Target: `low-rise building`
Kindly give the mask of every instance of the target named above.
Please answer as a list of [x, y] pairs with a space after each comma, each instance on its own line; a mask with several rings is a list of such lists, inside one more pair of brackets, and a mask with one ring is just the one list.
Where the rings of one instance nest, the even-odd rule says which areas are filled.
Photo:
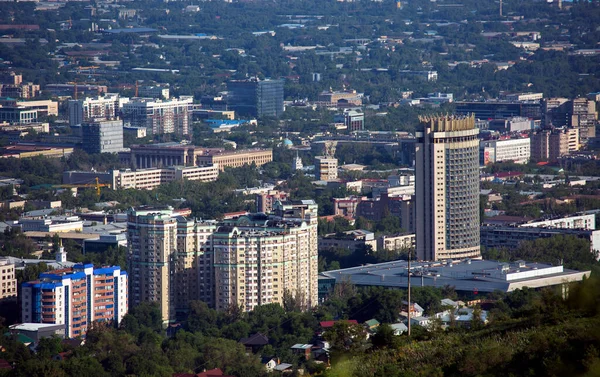
[[340, 235], [334, 233], [319, 237], [318, 244], [319, 250], [346, 249], [356, 251], [367, 248], [369, 248], [373, 251], [377, 251], [377, 242], [374, 233], [366, 230], [359, 229], [357, 230], [352, 230], [344, 232]]
[[407, 250], [415, 247], [416, 237], [414, 233], [406, 233], [402, 234], [383, 236], [379, 237], [377, 241], [378, 243], [378, 250], [387, 250], [394, 251], [403, 250]]

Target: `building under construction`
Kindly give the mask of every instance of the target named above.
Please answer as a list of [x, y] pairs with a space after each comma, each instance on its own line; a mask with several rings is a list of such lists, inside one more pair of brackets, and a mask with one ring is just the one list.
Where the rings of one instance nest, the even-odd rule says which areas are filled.
[[165, 101], [145, 98], [134, 98], [130, 102], [123, 104], [122, 113], [124, 121], [134, 127], [145, 127], [152, 135], [169, 134], [173, 133], [179, 136], [185, 136], [189, 135], [190, 115], [191, 117], [190, 107], [193, 102], [192, 96], [169, 99]]

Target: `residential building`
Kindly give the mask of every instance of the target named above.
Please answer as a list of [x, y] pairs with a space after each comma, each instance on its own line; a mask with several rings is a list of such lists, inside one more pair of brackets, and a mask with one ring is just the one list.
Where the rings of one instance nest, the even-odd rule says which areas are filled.
[[81, 124], [86, 122], [103, 119], [114, 119], [118, 117], [120, 104], [126, 102], [125, 99], [120, 98], [118, 94], [110, 94], [108, 93], [101, 97], [86, 97], [85, 99], [73, 100], [68, 100], [69, 125], [73, 126]]
[[531, 142], [529, 138], [522, 138], [518, 139], [492, 140], [480, 141], [480, 164], [485, 165], [498, 162], [511, 161], [518, 164], [526, 164], [529, 162], [531, 155]]
[[86, 152], [91, 154], [100, 153], [116, 153], [123, 150], [123, 120], [115, 119], [110, 120], [96, 120], [82, 124], [82, 140], [83, 148]]
[[389, 250], [393, 251], [404, 250], [410, 249], [415, 247], [416, 241], [416, 235], [413, 233], [402, 233], [402, 234], [383, 236], [377, 239], [378, 245], [378, 250]]
[[190, 132], [189, 126], [191, 117], [191, 113], [189, 109], [193, 102], [193, 97], [183, 97], [166, 100], [157, 100], [145, 98], [135, 98], [123, 104], [122, 111], [122, 115], [125, 122], [134, 127], [145, 127], [151, 135], [171, 134], [175, 134], [179, 136], [187, 136]]
[[339, 114], [334, 117], [334, 122], [339, 123], [343, 123], [348, 131], [359, 131], [364, 130], [364, 122], [365, 118], [363, 112], [351, 109], [345, 109], [343, 113]]
[[8, 299], [16, 299], [17, 295], [17, 281], [15, 273], [15, 265], [11, 263], [8, 259], [0, 259], [0, 275], [1, 283], [0, 298], [0, 302], [4, 301]]
[[437, 71], [424, 71], [404, 70], [400, 70], [399, 73], [401, 76], [415, 77], [431, 82], [437, 81], [438, 77], [438, 75]]
[[155, 302], [159, 304], [162, 319], [165, 324], [175, 318], [174, 297], [175, 289], [171, 286], [172, 282], [171, 274], [174, 269], [174, 257], [177, 245], [177, 219], [173, 216], [173, 211], [169, 209], [141, 209], [128, 212], [128, 269], [130, 276], [130, 289], [129, 298], [131, 306], [136, 306], [143, 302]]
[[33, 98], [40, 95], [40, 86], [29, 82], [30, 83], [8, 84], [0, 84], [0, 97], [7, 97], [27, 99]]
[[299, 207], [293, 208], [294, 204], [278, 203], [274, 212], [279, 212], [280, 221], [268, 221], [267, 216], [244, 216], [231, 221], [217, 230], [213, 236], [215, 268], [216, 309], [225, 310], [233, 306], [239, 306], [245, 311], [253, 310], [256, 306], [272, 303], [283, 305], [285, 295], [296, 298], [301, 306], [306, 309], [314, 307], [318, 303], [317, 280], [317, 243], [316, 204], [310, 200], [308, 211], [309, 220], [289, 218], [288, 215], [297, 210], [304, 211]]
[[290, 194], [284, 191], [274, 190], [270, 190], [265, 193], [259, 193], [255, 194], [256, 206], [256, 213], [272, 213], [274, 204], [278, 201], [285, 202], [288, 198]]
[[543, 130], [538, 132], [531, 137], [531, 161], [556, 161], [561, 157], [568, 155], [570, 151], [576, 151], [579, 147], [578, 136], [579, 130], [570, 128], [568, 129], [563, 129]]
[[227, 83], [227, 88], [229, 93], [227, 98], [229, 106], [231, 109], [242, 115], [249, 115], [259, 117], [267, 116], [274, 117], [282, 116], [284, 109], [283, 101], [284, 97], [284, 80], [272, 80], [270, 79], [262, 80], [255, 78], [246, 80], [232, 80]]
[[128, 275], [117, 266], [97, 268], [90, 264], [80, 264], [70, 268], [55, 270], [41, 274], [37, 280], [28, 282], [22, 284], [22, 320], [26, 322], [65, 325], [65, 335], [70, 338], [84, 337], [93, 321], [106, 322], [111, 321], [117, 326], [128, 311]]
[[363, 217], [372, 221], [379, 221], [387, 214], [400, 218], [400, 225], [405, 231], [413, 233], [416, 229], [415, 212], [415, 196], [406, 196], [406, 195], [391, 197], [386, 193], [382, 193], [379, 198], [373, 198], [363, 199], [357, 204], [356, 213], [356, 217]]
[[70, 96], [75, 99], [79, 96], [97, 96], [104, 93], [107, 93], [108, 89], [107, 86], [102, 85], [98, 85], [75, 83], [77, 84], [49, 84], [45, 86], [44, 91], [52, 94], [58, 96]]
[[338, 161], [336, 158], [324, 156], [315, 156], [315, 176], [316, 180], [323, 181], [336, 181], [338, 178]]
[[157, 209], [148, 208], [128, 211], [128, 261], [132, 284], [130, 298], [133, 306], [145, 301], [159, 302], [163, 322], [175, 321], [177, 314], [186, 311], [191, 300], [201, 300], [222, 311], [236, 305], [248, 312], [258, 305], [273, 303], [283, 304], [284, 295], [289, 294], [297, 298], [303, 307], [310, 308], [317, 305], [317, 207], [314, 201], [276, 202], [272, 214], [243, 214], [221, 222], [189, 220], [169, 208]]
[[373, 251], [377, 251], [378, 244], [374, 233], [366, 230], [358, 229], [344, 232], [341, 234], [332, 233], [319, 238], [318, 245], [319, 250], [324, 250], [347, 249], [353, 252], [369, 248]]
[[367, 198], [365, 197], [351, 196], [344, 198], [332, 198], [334, 209], [334, 216], [339, 216], [355, 218], [357, 217], [357, 208], [360, 201]]
[[522, 227], [550, 228], [569, 229], [579, 229], [596, 230], [595, 214], [584, 214], [582, 215], [578, 215], [555, 218], [538, 220], [539, 221], [532, 221], [519, 225]]
[[503, 94], [503, 99], [507, 100], [508, 101], [539, 101], [543, 99], [543, 93], [527, 92], [529, 93], [507, 93]]
[[474, 117], [449, 117], [422, 118], [420, 128], [416, 133], [417, 140], [416, 153], [416, 231], [417, 237], [416, 248], [418, 260], [431, 260], [467, 258], [480, 258], [479, 226], [479, 139]]

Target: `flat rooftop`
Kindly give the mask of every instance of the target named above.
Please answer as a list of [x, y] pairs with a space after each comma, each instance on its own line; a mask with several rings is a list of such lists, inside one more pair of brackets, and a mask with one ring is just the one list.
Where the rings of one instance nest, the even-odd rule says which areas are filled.
[[[566, 269], [561, 266], [520, 261], [510, 263], [486, 260], [466, 260], [447, 262], [411, 262], [411, 286], [416, 287], [425, 286], [442, 287], [447, 285], [454, 286], [457, 291], [467, 291], [490, 292], [498, 291], [508, 292], [526, 287], [533, 288], [538, 288], [579, 281], [590, 276], [590, 271], [579, 271]], [[358, 286], [381, 286], [399, 288], [408, 288], [408, 262], [403, 260], [398, 260], [376, 264], [371, 264], [345, 269], [324, 272], [318, 275], [320, 280], [334, 279], [338, 281], [348, 280]]]

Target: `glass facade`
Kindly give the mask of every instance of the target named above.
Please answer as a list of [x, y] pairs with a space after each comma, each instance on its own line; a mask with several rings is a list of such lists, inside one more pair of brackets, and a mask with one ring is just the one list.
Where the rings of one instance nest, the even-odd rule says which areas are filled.
[[283, 80], [269, 80], [259, 81], [254, 79], [245, 81], [230, 81], [228, 84], [229, 96], [228, 100], [231, 109], [242, 115], [280, 117], [283, 112], [283, 100], [284, 96], [283, 87]]

